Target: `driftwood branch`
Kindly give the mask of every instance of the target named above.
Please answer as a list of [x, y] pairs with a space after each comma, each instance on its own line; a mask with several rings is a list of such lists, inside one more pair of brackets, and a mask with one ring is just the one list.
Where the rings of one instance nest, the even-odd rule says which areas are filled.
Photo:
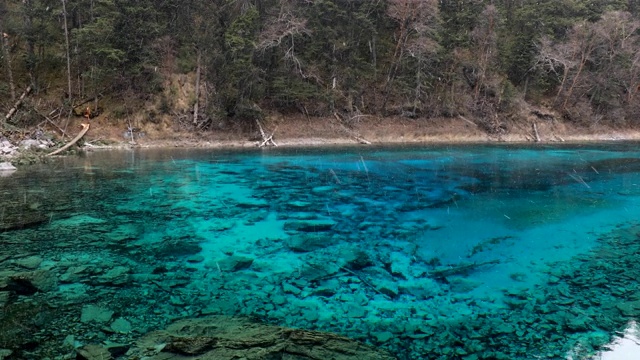
[[470, 120], [461, 115], [458, 115], [459, 118], [464, 121], [475, 127], [478, 127], [478, 125]]
[[536, 142], [540, 142], [541, 140], [538, 131], [536, 122], [533, 122], [532, 124], [533, 132], [534, 130], [535, 140]]
[[345, 132], [351, 137], [359, 143], [362, 144], [367, 144], [367, 145], [371, 144], [371, 142], [365, 139], [355, 132], [346, 127], [343, 122], [338, 113], [334, 113], [335, 118], [338, 120], [338, 123], [344, 132]]
[[5, 121], [9, 120], [16, 112], [28, 94], [31, 92], [32, 88], [33, 87], [29, 86], [26, 89], [18, 99], [14, 105], [9, 111], [5, 117]]
[[[50, 124], [54, 127], [64, 136], [68, 136], [65, 131], [56, 124], [49, 116], [44, 114], [39, 111], [34, 107], [33, 109], [37, 115], [38, 115], [46, 119], [37, 126], [40, 126], [45, 123], [49, 123]], [[56, 112], [59, 109], [56, 109], [52, 111], [48, 114], [50, 115]]]
[[263, 147], [269, 144], [270, 143], [274, 146], [278, 146], [273, 139], [274, 133], [275, 135], [275, 130], [269, 135], [266, 134], [258, 119], [256, 119], [256, 124], [257, 124], [261, 134], [261, 136], [263, 140], [261, 144], [259, 144], [259, 147]]
[[85, 124], [84, 123], [80, 125], [83, 127], [79, 134], [73, 139], [68, 143], [62, 147], [48, 154], [47, 156], [52, 156], [60, 153], [66, 150], [72, 146], [80, 140], [86, 133], [89, 129], [90, 125], [88, 124], [89, 123]]
[[359, 280], [370, 288], [375, 292], [386, 297], [391, 298], [389, 295], [385, 294], [373, 285], [360, 277], [359, 275], [345, 267], [341, 267], [341, 269], [350, 274], [354, 276]]

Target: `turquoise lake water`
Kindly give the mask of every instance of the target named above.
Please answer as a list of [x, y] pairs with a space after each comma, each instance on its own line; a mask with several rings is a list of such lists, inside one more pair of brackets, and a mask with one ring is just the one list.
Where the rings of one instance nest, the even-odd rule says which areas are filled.
[[0, 302], [4, 302], [0, 332], [0, 349], [10, 349], [16, 359], [56, 358], [88, 343], [130, 343], [139, 336], [179, 319], [217, 314], [247, 316], [272, 324], [338, 333], [391, 351], [400, 359], [578, 359], [591, 357], [640, 314], [640, 237], [640, 150], [635, 142], [603, 145], [513, 146], [344, 147], [327, 149], [207, 150], [153, 150], [97, 152], [24, 169], [0, 180]]

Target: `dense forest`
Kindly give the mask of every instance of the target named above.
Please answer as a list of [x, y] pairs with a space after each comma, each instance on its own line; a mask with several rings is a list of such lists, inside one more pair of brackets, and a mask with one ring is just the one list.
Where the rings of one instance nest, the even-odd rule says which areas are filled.
[[87, 105], [92, 114], [103, 113], [124, 124], [133, 114], [142, 114], [145, 122], [166, 122], [199, 131], [214, 130], [222, 124], [250, 124], [272, 112], [318, 119], [339, 116], [346, 121], [367, 115], [421, 119], [456, 117], [471, 118], [490, 134], [504, 131], [504, 122], [521, 114], [523, 109], [546, 109], [568, 121], [583, 125], [600, 124], [631, 128], [640, 117], [640, 0], [207, 0], [1, 0], [0, 5], [0, 30], [2, 34], [2, 66], [0, 86], [3, 131], [32, 126], [48, 120], [55, 122], [86, 111]]

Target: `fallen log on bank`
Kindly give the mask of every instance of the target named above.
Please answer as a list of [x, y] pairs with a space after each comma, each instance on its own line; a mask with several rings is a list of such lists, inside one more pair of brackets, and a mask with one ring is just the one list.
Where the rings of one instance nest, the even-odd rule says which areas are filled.
[[533, 122], [532, 126], [535, 138], [535, 142], [540, 142], [541, 140], [540, 136], [538, 131], [536, 122]]
[[80, 140], [86, 133], [89, 129], [90, 125], [87, 123], [80, 124], [83, 128], [77, 136], [68, 143], [62, 147], [48, 154], [47, 156], [52, 156], [60, 153], [66, 150], [72, 146]]
[[276, 130], [275, 130], [269, 135], [266, 134], [258, 119], [256, 119], [256, 124], [257, 124], [261, 134], [262, 139], [263, 139], [262, 143], [259, 144], [259, 147], [263, 147], [269, 144], [270, 143], [274, 146], [278, 146], [273, 139]]
[[28, 94], [31, 92], [32, 88], [33, 87], [29, 86], [26, 89], [19, 98], [14, 105], [5, 116], [5, 121], [9, 120], [17, 111], [17, 110], [20, 106]]
[[338, 124], [345, 133], [347, 134], [359, 143], [362, 144], [370, 145], [372, 143], [362, 137], [356, 132], [350, 129], [346, 126], [341, 118], [338, 114], [339, 113], [334, 113], [334, 115], [338, 122]]

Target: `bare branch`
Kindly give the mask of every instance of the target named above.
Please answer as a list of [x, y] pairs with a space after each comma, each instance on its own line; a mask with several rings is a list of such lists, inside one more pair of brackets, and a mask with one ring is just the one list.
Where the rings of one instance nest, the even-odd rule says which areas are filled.
[[278, 18], [266, 25], [260, 36], [257, 48], [258, 50], [263, 52], [274, 47], [280, 46], [285, 39], [300, 35], [310, 35], [311, 31], [306, 26], [307, 20], [296, 16], [289, 12], [281, 14]]

